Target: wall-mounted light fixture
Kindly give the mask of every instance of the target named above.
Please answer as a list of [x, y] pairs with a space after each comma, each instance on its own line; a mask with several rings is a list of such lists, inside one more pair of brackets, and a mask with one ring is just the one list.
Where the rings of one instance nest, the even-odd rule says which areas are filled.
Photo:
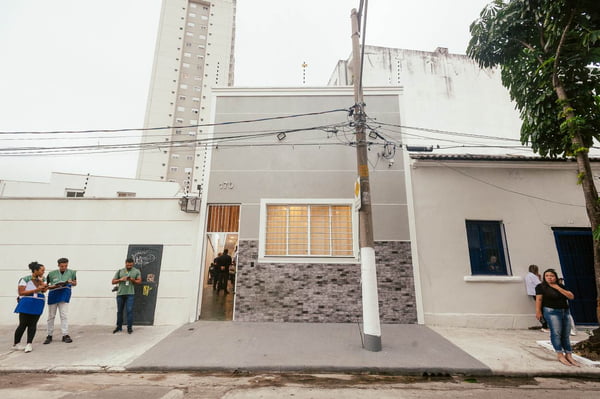
[[279, 139], [280, 141], [285, 139], [286, 138], [286, 134], [283, 132], [281, 132], [277, 134], [278, 141]]

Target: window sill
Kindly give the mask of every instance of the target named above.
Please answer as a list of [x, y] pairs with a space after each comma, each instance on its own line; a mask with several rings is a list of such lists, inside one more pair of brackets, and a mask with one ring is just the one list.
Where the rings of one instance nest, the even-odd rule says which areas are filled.
[[489, 282], [500, 283], [498, 282], [505, 283], [518, 283], [523, 282], [523, 278], [519, 276], [494, 276], [478, 275], [474, 276], [473, 275], [469, 276], [464, 276], [464, 282]]
[[278, 263], [301, 264], [356, 264], [361, 262], [357, 258], [353, 257], [286, 257], [258, 257], [258, 263]]

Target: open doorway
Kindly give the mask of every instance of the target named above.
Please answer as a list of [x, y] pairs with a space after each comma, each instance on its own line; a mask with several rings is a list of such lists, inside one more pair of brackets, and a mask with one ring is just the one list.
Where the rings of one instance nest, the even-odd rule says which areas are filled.
[[[224, 321], [233, 320], [234, 314], [236, 273], [238, 242], [239, 218], [239, 205], [209, 205], [208, 214], [205, 257], [203, 264], [203, 275], [202, 300], [200, 310], [199, 319]], [[216, 258], [222, 254], [226, 249], [233, 262], [225, 271], [210, 270]], [[226, 290], [218, 290], [220, 279], [226, 286]]]

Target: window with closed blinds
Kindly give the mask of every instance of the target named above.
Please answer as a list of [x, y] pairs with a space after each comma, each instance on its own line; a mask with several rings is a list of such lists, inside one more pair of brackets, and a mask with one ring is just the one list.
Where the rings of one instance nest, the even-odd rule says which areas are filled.
[[352, 209], [350, 205], [268, 204], [266, 208], [266, 223], [265, 256], [310, 256], [333, 257], [353, 257]]
[[209, 205], [206, 232], [238, 232], [239, 228], [240, 205]]

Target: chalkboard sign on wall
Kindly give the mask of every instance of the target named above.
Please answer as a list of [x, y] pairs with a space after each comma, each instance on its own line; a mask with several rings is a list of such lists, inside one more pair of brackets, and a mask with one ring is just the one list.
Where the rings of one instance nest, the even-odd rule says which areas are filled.
[[133, 258], [135, 263], [134, 267], [140, 270], [142, 279], [142, 283], [135, 286], [134, 319], [134, 324], [139, 325], [153, 325], [159, 282], [163, 245], [145, 245], [129, 244], [127, 256]]

